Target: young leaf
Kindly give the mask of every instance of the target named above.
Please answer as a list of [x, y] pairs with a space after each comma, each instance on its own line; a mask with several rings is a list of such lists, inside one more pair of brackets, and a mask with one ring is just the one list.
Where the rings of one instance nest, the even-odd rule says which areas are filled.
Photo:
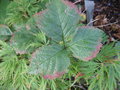
[[49, 6], [48, 4], [48, 9], [39, 13], [38, 14], [38, 18], [36, 18], [36, 23], [37, 21], [38, 26], [44, 33], [51, 38], [53, 38], [51, 39], [58, 42], [61, 41], [66, 41], [67, 38], [70, 37], [71, 33], [72, 35], [74, 31], [78, 24], [80, 20], [80, 16], [75, 5], [69, 2], [60, 0], [53, 0], [53, 1]]
[[15, 49], [16, 53], [23, 54], [29, 52], [30, 52], [35, 49], [35, 46], [33, 50], [33, 48], [29, 48], [30, 45], [34, 43], [35, 44], [36, 43], [40, 43], [40, 39], [39, 41], [38, 38], [35, 36], [40, 33], [39, 29], [36, 28], [31, 26], [28, 24], [26, 25], [25, 25], [21, 27], [19, 26], [20, 27], [18, 31], [14, 32], [14, 33], [10, 41], [12, 42], [10, 43], [13, 48]]
[[28, 46], [32, 43], [36, 41], [36, 37], [34, 35], [34, 33], [33, 33], [28, 30], [22, 29], [24, 30], [20, 30], [16, 32], [15, 32], [11, 39], [11, 46], [15, 49], [16, 53], [23, 54], [27, 52]]
[[16, 25], [13, 27], [16, 29], [16, 33], [15, 31], [11, 39], [11, 44], [15, 50], [17, 52], [15, 53], [23, 54], [29, 52], [31, 52], [40, 46], [45, 43], [45, 39], [46, 39], [45, 35], [36, 27], [35, 22], [33, 18], [31, 18], [26, 24]]
[[97, 54], [102, 46], [101, 41], [103, 36], [103, 32], [100, 30], [96, 28], [90, 27], [81, 27], [83, 28], [79, 28], [76, 32], [76, 33], [73, 38], [71, 44], [70, 42], [70, 46], [69, 48], [73, 53], [74, 57], [79, 58], [79, 59], [87, 61], [92, 59], [92, 58], [96, 57]]
[[0, 25], [0, 40], [4, 40], [8, 38], [8, 36], [11, 36], [12, 35], [12, 31], [9, 29], [10, 28], [5, 25]]
[[70, 64], [70, 61], [68, 57], [67, 56], [67, 52], [59, 45], [53, 45], [49, 46], [45, 46], [39, 49], [34, 53], [33, 54], [32, 59], [31, 57], [31, 62], [29, 70], [31, 74], [36, 74], [41, 73], [39, 74], [43, 75], [44, 78], [49, 79], [53, 79], [59, 77], [65, 73], [67, 69]]

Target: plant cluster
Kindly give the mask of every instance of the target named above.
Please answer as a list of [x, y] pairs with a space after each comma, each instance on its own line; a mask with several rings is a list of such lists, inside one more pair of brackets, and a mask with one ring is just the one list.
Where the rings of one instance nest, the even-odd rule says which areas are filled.
[[[65, 90], [75, 88], [85, 88], [80, 85], [85, 83], [89, 90], [114, 90], [118, 88], [117, 82], [119, 81], [120, 75], [119, 71], [120, 69], [120, 42], [113, 42], [106, 45], [107, 39], [107, 35], [101, 30], [97, 28], [91, 27], [86, 26], [80, 23], [84, 18], [80, 15], [81, 11], [72, 3], [67, 1], [61, 0], [53, 0], [47, 5], [47, 9], [43, 10], [40, 12], [33, 15], [33, 13], [37, 12], [38, 8], [36, 9], [32, 8], [31, 5], [32, 1], [26, 0], [21, 0], [20, 4], [15, 5], [20, 5], [19, 7], [25, 8], [31, 12], [27, 11], [27, 15], [30, 15], [29, 20], [22, 24], [18, 24], [18, 23], [13, 26], [15, 30], [11, 30], [11, 29], [5, 25], [0, 25], [0, 83], [0, 89], [5, 90], [35, 90], [40, 89], [44, 90], [48, 89], [55, 90]], [[21, 6], [23, 1], [29, 1], [30, 6], [27, 8]], [[38, 2], [40, 0], [32, 0]], [[20, 0], [16, 0], [17, 3]], [[34, 9], [32, 13], [31, 9]], [[18, 19], [16, 16], [14, 19]]]
[[47, 2], [51, 1], [49, 0], [15, 0], [11, 1], [7, 7], [7, 11], [6, 15], [7, 13], [6, 23], [9, 25], [18, 24], [25, 23], [36, 13], [41, 10], [45, 9], [46, 6], [45, 6]]

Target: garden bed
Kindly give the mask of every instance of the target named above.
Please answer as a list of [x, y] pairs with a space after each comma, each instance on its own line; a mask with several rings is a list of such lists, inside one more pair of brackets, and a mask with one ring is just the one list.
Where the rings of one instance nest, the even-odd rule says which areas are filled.
[[[96, 3], [94, 15], [94, 26], [88, 26], [86, 22], [86, 15], [84, 14], [85, 10], [78, 4], [82, 4], [84, 7], [84, 2], [74, 3], [69, 2], [66, 0], [21, 0], [11, 0], [5, 8], [6, 12], [4, 12], [4, 9], [0, 11], [5, 13], [6, 17], [1, 13], [0, 16], [3, 20], [0, 24], [0, 90], [119, 90], [120, 72], [120, 59], [119, 24], [119, 4], [114, 7], [114, 3], [111, 7], [107, 2]], [[117, 14], [116, 16], [113, 16], [112, 13]], [[79, 5], [78, 8], [75, 4]], [[111, 12], [109, 9], [107, 8], [111, 8]], [[107, 13], [103, 12], [106, 10]]]

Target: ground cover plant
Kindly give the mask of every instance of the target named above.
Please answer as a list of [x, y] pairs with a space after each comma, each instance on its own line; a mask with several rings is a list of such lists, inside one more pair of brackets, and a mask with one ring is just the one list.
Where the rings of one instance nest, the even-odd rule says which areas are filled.
[[[120, 76], [119, 69], [120, 71], [120, 42], [116, 41], [117, 42], [108, 42], [107, 38], [108, 38], [106, 34], [101, 30], [97, 28], [87, 26], [81, 23], [84, 19], [81, 14], [82, 14], [81, 10], [76, 7], [73, 3], [67, 1], [61, 0], [51, 0], [43, 10], [39, 12], [38, 13], [36, 9], [31, 12], [30, 17], [25, 22], [16, 23], [15, 24], [16, 20], [19, 22], [19, 18], [15, 17], [16, 18], [13, 24], [10, 20], [9, 27], [6, 25], [0, 25], [0, 83], [0, 89], [3, 90], [61, 90], [80, 90], [78, 89], [85, 90], [114, 90], [118, 88], [118, 84]], [[11, 27], [12, 24], [12, 29]]]
[[39, 12], [37, 11], [43, 10], [46, 6], [45, 7], [46, 2], [48, 2], [51, 0], [14, 0], [11, 2], [10, 3], [7, 8], [7, 14], [8, 18], [6, 19], [6, 23], [10, 25], [13, 24], [17, 24], [26, 23], [29, 18], [32, 17], [33, 14]]

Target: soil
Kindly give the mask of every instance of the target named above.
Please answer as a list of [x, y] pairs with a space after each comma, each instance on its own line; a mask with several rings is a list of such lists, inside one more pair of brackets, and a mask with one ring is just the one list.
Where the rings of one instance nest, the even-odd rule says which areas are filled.
[[[94, 17], [94, 26], [99, 28], [103, 30], [109, 37], [110, 41], [115, 40], [120, 40], [120, 0], [94, 0], [95, 2]], [[78, 4], [82, 5], [82, 11], [86, 10], [84, 8], [84, 0], [81, 0], [81, 2], [75, 4], [80, 5]], [[70, 0], [68, 1], [74, 2], [77, 0]]]
[[99, 28], [103, 30], [110, 36], [111, 40], [113, 39], [118, 40], [120, 40], [120, 0], [110, 0], [112, 1], [108, 0], [104, 0], [100, 2], [96, 2], [95, 4], [94, 17], [95, 23], [94, 21], [94, 26]]

